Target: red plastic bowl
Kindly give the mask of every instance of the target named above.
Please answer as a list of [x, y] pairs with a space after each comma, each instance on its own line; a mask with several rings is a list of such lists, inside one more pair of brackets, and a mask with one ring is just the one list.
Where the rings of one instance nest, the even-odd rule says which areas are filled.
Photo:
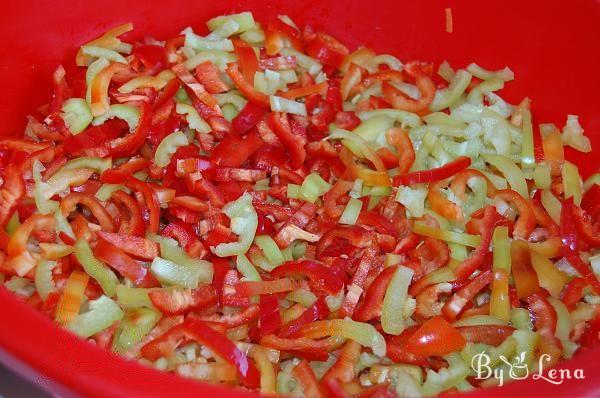
[[[600, 89], [598, 45], [600, 34], [600, 3], [596, 0], [572, 0], [568, 2], [508, 0], [490, 3], [469, 0], [357, 1], [324, 0], [268, 1], [152, 1], [104, 0], [99, 2], [40, 0], [34, 2], [6, 1], [0, 19], [2, 90], [0, 101], [0, 135], [21, 134], [25, 124], [25, 115], [49, 100], [51, 75], [59, 63], [72, 64], [76, 47], [112, 27], [132, 20], [138, 31], [163, 39], [174, 35], [187, 25], [204, 31], [204, 22], [212, 16], [250, 9], [260, 22], [280, 13], [288, 14], [301, 25], [308, 24], [334, 35], [353, 48], [363, 43], [380, 52], [392, 53], [402, 60], [419, 59], [437, 61], [447, 60], [454, 66], [465, 66], [472, 61], [489, 68], [512, 67], [517, 77], [502, 94], [509, 100], [516, 103], [524, 96], [531, 97], [535, 123], [552, 122], [562, 127], [568, 113], [577, 114], [597, 151], [600, 151]], [[4, 289], [0, 287], [0, 360], [45, 387], [64, 396], [112, 397], [221, 396], [257, 396], [252, 394], [199, 383], [149, 369], [121, 359], [79, 339], [55, 326], [46, 318], [19, 301]], [[565, 369], [584, 369], [585, 380], [566, 380], [559, 386], [540, 380], [529, 380], [474, 393], [478, 396], [600, 396], [600, 346], [562, 365]], [[598, 161], [569, 151], [567, 155], [574, 159], [585, 176], [598, 170]], [[445, 33], [445, 7], [453, 9], [454, 33]]]

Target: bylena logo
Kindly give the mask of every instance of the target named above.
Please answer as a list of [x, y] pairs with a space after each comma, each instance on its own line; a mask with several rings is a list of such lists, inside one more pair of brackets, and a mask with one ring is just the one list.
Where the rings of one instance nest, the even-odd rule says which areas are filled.
[[[522, 352], [511, 361], [501, 354], [499, 358], [506, 366], [491, 367], [491, 358], [486, 352], [480, 352], [473, 357], [471, 361], [471, 367], [476, 373], [477, 379], [485, 379], [494, 378], [498, 380], [499, 386], [503, 385], [506, 379], [518, 380], [525, 379], [530, 376], [530, 370], [526, 361], [526, 353]], [[583, 369], [577, 369], [573, 370], [567, 369], [550, 369], [544, 375], [543, 364], [551, 359], [547, 353], [540, 356], [537, 368], [537, 372], [531, 374], [532, 379], [537, 380], [542, 380], [556, 385], [560, 385], [566, 380], [573, 379], [577, 379], [581, 380], [585, 378]]]

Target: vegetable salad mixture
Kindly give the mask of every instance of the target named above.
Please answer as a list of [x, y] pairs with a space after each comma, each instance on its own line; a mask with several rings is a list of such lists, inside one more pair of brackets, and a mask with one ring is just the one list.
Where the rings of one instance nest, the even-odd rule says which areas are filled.
[[590, 153], [590, 144], [576, 116], [569, 115], [563, 128], [548, 123], [533, 127], [529, 98], [514, 106], [495, 93], [514, 77], [509, 68], [491, 72], [473, 63], [455, 71], [448, 63], [406, 62], [362, 47], [353, 52], [333, 37], [296, 24], [284, 14], [261, 26], [249, 12], [210, 19], [205, 36], [189, 28], [169, 40], [133, 39], [131, 23], [119, 26], [79, 48], [75, 66], [55, 70], [51, 102], [28, 120], [24, 139], [0, 138], [0, 283], [81, 338], [144, 364], [190, 378], [257, 391], [311, 397], [365, 397], [426, 396], [498, 384], [499, 379], [478, 380], [471, 358], [482, 352], [489, 356], [491, 368], [508, 367], [501, 356], [531, 371], [552, 366], [599, 342], [600, 324], [600, 174], [595, 174], [583, 183], [576, 166], [564, 158], [564, 146]]

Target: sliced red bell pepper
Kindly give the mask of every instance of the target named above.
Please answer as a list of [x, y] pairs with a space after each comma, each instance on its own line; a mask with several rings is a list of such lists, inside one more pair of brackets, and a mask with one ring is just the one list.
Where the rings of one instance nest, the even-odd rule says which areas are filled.
[[160, 285], [150, 272], [148, 267], [133, 259], [122, 250], [109, 242], [101, 239], [97, 243], [94, 249], [94, 256], [112, 268], [116, 270], [122, 275], [132, 281], [136, 286], [149, 287], [155, 287]]
[[133, 56], [143, 64], [146, 69], [154, 70], [155, 68], [159, 68], [162, 66], [164, 54], [164, 50], [163, 47], [156, 45], [136, 45], [133, 50]]
[[222, 115], [221, 110], [216, 99], [210, 94], [206, 90], [202, 84], [197, 81], [194, 77], [187, 69], [184, 64], [176, 64], [171, 69], [186, 87], [186, 89], [191, 96], [196, 98], [213, 112], [217, 115]]
[[111, 199], [122, 205], [126, 210], [126, 214], [128, 218], [127, 222], [124, 222], [124, 218], [120, 220], [119, 233], [136, 236], [142, 236], [145, 232], [145, 225], [141, 209], [136, 200], [126, 193], [120, 190], [112, 192]]
[[273, 131], [284, 146], [287, 149], [290, 156], [290, 164], [294, 170], [302, 166], [306, 157], [306, 151], [304, 147], [306, 140], [301, 136], [295, 134], [292, 130], [290, 122], [286, 113], [272, 112], [268, 117], [268, 122]]
[[272, 335], [266, 335], [260, 341], [261, 345], [283, 351], [308, 360], [319, 361], [326, 361], [329, 355], [327, 351], [328, 343], [323, 340], [318, 341], [302, 337], [292, 339], [279, 337]]
[[238, 134], [243, 134], [255, 126], [265, 116], [267, 112], [265, 108], [256, 104], [252, 102], [248, 102], [242, 109], [233, 119], [231, 123], [232, 132]]
[[322, 63], [337, 68], [340, 66], [344, 59], [349, 53], [348, 49], [336, 39], [329, 35], [322, 33], [317, 33], [315, 38], [306, 45], [306, 52], [312, 57], [317, 59]]
[[587, 282], [582, 278], [576, 277], [569, 282], [564, 288], [561, 293], [561, 299], [566, 306], [569, 310], [573, 310], [578, 302], [583, 298], [584, 294], [583, 290], [587, 286]]
[[470, 166], [471, 160], [469, 157], [461, 156], [452, 161], [440, 167], [427, 170], [413, 172], [401, 175], [395, 176], [393, 180], [395, 186], [400, 185], [411, 185], [421, 183], [440, 181], [450, 177], [465, 169]]
[[111, 233], [102, 231], [98, 231], [97, 234], [100, 238], [108, 242], [122, 250], [126, 253], [136, 258], [150, 261], [159, 255], [158, 247], [157, 243], [141, 237], [128, 235], [121, 233]]
[[162, 334], [142, 346], [140, 352], [142, 357], [154, 361], [158, 360], [161, 357], [170, 355], [182, 344], [190, 340], [190, 339], [187, 335], [183, 324], [173, 326]]
[[195, 73], [198, 80], [205, 87], [208, 92], [212, 94], [225, 92], [229, 90], [229, 88], [222, 80], [219, 75], [219, 72], [217, 68], [213, 63], [209, 61], [205, 61], [197, 66], [195, 69]]
[[306, 360], [302, 360], [298, 365], [296, 365], [292, 371], [292, 373], [296, 379], [300, 384], [305, 397], [310, 398], [327, 398], [324, 392], [320, 386], [314, 372]]
[[235, 328], [239, 326], [248, 324], [259, 318], [260, 312], [259, 306], [255, 304], [250, 305], [246, 305], [244, 309], [237, 313], [218, 316], [212, 315], [214, 316], [201, 317], [193, 316], [199, 319], [206, 318], [202, 320], [205, 320], [214, 323], [222, 325], [227, 329]]
[[215, 162], [218, 165], [225, 167], [239, 167], [263, 145], [263, 142], [256, 132], [252, 131], [243, 137], [233, 134], [226, 135], [224, 139], [214, 149], [211, 154], [211, 160]]
[[411, 112], [420, 112], [427, 111], [428, 107], [433, 100], [435, 95], [436, 87], [432, 80], [425, 72], [423, 66], [418, 62], [412, 62], [405, 65], [404, 71], [415, 79], [415, 83], [420, 93], [420, 98], [416, 100], [410, 98], [404, 93], [387, 81], [382, 82], [382, 91], [386, 99], [394, 108]]
[[362, 121], [357, 117], [355, 113], [347, 111], [348, 112], [337, 112], [335, 118], [334, 122], [336, 126], [342, 129], [349, 130], [354, 130]]
[[287, 89], [287, 91], [279, 92], [278, 95], [284, 98], [293, 100], [298, 98], [310, 96], [317, 94], [321, 96], [326, 93], [328, 86], [326, 81], [316, 84], [305, 85], [305, 86]]
[[462, 311], [467, 303], [471, 300], [484, 288], [491, 283], [493, 276], [491, 270], [488, 270], [475, 277], [459, 290], [448, 300], [446, 302], [442, 308], [442, 312], [447, 320], [454, 321]]
[[581, 208], [573, 205], [573, 215], [575, 223], [576, 228], [580, 238], [582, 239], [592, 247], [596, 248], [600, 247], [600, 231], [598, 226], [600, 225], [600, 221], [596, 218], [596, 224], [594, 224], [594, 219]]
[[296, 50], [301, 51], [303, 47], [302, 36], [300, 31], [284, 22], [276, 16], [268, 22], [265, 32], [265, 48], [268, 55], [275, 55], [279, 53], [281, 49], [285, 46], [287, 42], [293, 46]]
[[23, 152], [13, 152], [10, 157], [10, 161], [3, 176], [4, 180], [0, 190], [0, 228], [3, 228], [9, 220], [26, 190], [25, 183], [23, 178], [24, 168], [26, 164], [26, 154]]
[[322, 377], [321, 382], [325, 389], [331, 394], [330, 385], [330, 381], [338, 382], [342, 382], [346, 383], [351, 381], [355, 378], [356, 370], [362, 348], [360, 344], [353, 340], [348, 340], [342, 349], [335, 364], [330, 368], [327, 371]]
[[287, 338], [293, 336], [305, 325], [326, 318], [330, 311], [323, 297], [319, 297], [315, 303], [309, 307], [297, 318], [282, 326], [279, 332], [279, 336]]
[[510, 326], [494, 325], [478, 325], [474, 326], [465, 326], [457, 327], [457, 329], [467, 342], [487, 344], [497, 346], [501, 344], [506, 338], [510, 337], [515, 330], [516, 329]]
[[573, 216], [574, 208], [573, 198], [572, 197], [563, 201], [561, 215], [561, 223], [560, 228], [562, 243], [562, 252], [564, 256], [577, 271], [590, 285], [596, 294], [600, 294], [600, 282], [596, 276], [592, 271], [590, 265], [584, 263], [579, 254], [579, 245], [575, 220]]
[[218, 298], [214, 287], [210, 285], [206, 285], [193, 289], [158, 289], [150, 291], [148, 295], [153, 305], [165, 315], [177, 315], [186, 314], [192, 311], [200, 310], [217, 304]]
[[494, 198], [498, 197], [515, 205], [519, 212], [519, 217], [514, 226], [513, 233], [514, 236], [527, 240], [534, 229], [536, 224], [536, 218], [532, 207], [527, 200], [515, 191], [508, 189], [496, 191]]
[[408, 172], [414, 163], [416, 156], [412, 142], [406, 131], [400, 128], [394, 128], [387, 131], [386, 137], [389, 143], [395, 147], [399, 157], [398, 162], [400, 175], [404, 174]]
[[32, 233], [37, 230], [44, 230], [51, 231], [55, 230], [57, 221], [53, 216], [49, 215], [34, 214], [16, 229], [10, 238], [7, 245], [7, 255], [6, 264], [20, 276], [24, 276], [35, 267], [40, 257], [39, 253], [31, 252], [27, 246]]
[[408, 339], [405, 346], [406, 350], [418, 356], [442, 356], [456, 351], [460, 351], [465, 345], [466, 341], [459, 331], [439, 315], [428, 320], [419, 327]]
[[491, 241], [493, 231], [496, 225], [502, 218], [492, 206], [487, 206], [484, 210], [484, 215], [481, 224], [480, 234], [482, 238], [481, 245], [474, 249], [469, 255], [467, 259], [463, 260], [459, 266], [454, 271], [458, 281], [462, 281], [469, 277], [473, 272], [481, 267], [488, 252]]
[[149, 230], [154, 233], [158, 232], [160, 220], [160, 209], [157, 197], [153, 189], [148, 186], [145, 182], [139, 180], [131, 175], [122, 172], [118, 170], [106, 170], [101, 176], [101, 181], [106, 183], [119, 184], [124, 184], [130, 189], [141, 192], [144, 198], [145, 204], [149, 214]]
[[254, 83], [254, 77], [259, 68], [259, 62], [253, 48], [249, 44], [244, 41], [240, 39], [233, 39], [234, 50], [238, 57], [238, 60], [242, 74], [246, 82]]
[[[375, 235], [373, 231], [359, 225], [352, 225], [350, 226], [339, 226], [330, 230], [325, 233], [317, 244], [317, 249], [316, 254], [318, 259], [321, 257], [327, 247], [337, 238], [341, 238], [346, 240], [353, 246], [360, 248], [366, 248], [372, 245], [375, 239]], [[332, 255], [337, 256], [337, 253], [332, 253]]]
[[239, 350], [234, 343], [225, 336], [211, 328], [207, 323], [191, 318], [187, 318], [183, 325], [186, 333], [196, 341], [205, 346], [224, 360], [236, 366], [237, 372], [241, 380], [242, 384], [251, 389], [258, 389], [260, 385], [260, 373], [252, 362], [247, 358], [246, 354]]
[[594, 221], [600, 219], [600, 184], [593, 184], [584, 194], [581, 203], [581, 207], [585, 212], [591, 216]]
[[[340, 79], [328, 79], [328, 87], [326, 95], [326, 101], [332, 106], [334, 111], [336, 114], [340, 113], [345, 114], [349, 112], [343, 112], [343, 101], [341, 93], [340, 84]], [[352, 130], [350, 127], [348, 130]]]
[[272, 271], [271, 275], [276, 278], [280, 278], [284, 276], [290, 276], [299, 275], [306, 276], [309, 280], [314, 289], [323, 291], [329, 294], [337, 294], [343, 286], [343, 281], [330, 268], [312, 260], [297, 260], [295, 261], [289, 261], [279, 266]]
[[259, 332], [261, 337], [270, 334], [276, 333], [281, 325], [281, 315], [279, 306], [279, 302], [276, 295], [260, 295], [260, 300]]
[[549, 302], [545, 294], [541, 293], [535, 293], [523, 299], [528, 305], [530, 313], [532, 313], [536, 330], [544, 337], [554, 336], [557, 323], [557, 314], [555, 309]]
[[600, 314], [596, 314], [595, 318], [589, 321], [587, 327], [584, 331], [579, 341], [581, 345], [580, 349], [584, 350], [588, 349], [592, 347], [597, 347], [600, 342]]
[[85, 150], [101, 146], [120, 136], [121, 133], [127, 129], [127, 125], [125, 121], [120, 119], [111, 119], [99, 126], [91, 126], [79, 134], [68, 137], [64, 142], [64, 147], [68, 153], [74, 156], [81, 155]]
[[381, 315], [381, 309], [383, 305], [383, 300], [389, 284], [398, 266], [391, 266], [384, 269], [372, 282], [366, 292], [362, 301], [355, 312], [353, 318], [358, 321], [367, 322]]
[[196, 257], [205, 250], [202, 244], [198, 239], [197, 235], [193, 228], [190, 224], [177, 221], [173, 221], [161, 231], [161, 235], [173, 238], [177, 240], [190, 256]]
[[106, 146], [110, 153], [114, 157], [126, 157], [135, 154], [144, 143], [151, 125], [152, 117], [152, 111], [150, 105], [145, 102], [141, 105], [139, 122], [134, 132], [122, 137], [114, 139], [106, 143]]
[[60, 205], [61, 212], [63, 216], [67, 217], [78, 205], [82, 205], [86, 206], [99, 223], [103, 231], [112, 232], [114, 228], [111, 216], [103, 206], [100, 201], [90, 194], [76, 192], [72, 192], [62, 199]]
[[168, 101], [173, 98], [181, 86], [180, 80], [176, 78], [172, 78], [158, 95], [155, 100], [153, 105], [153, 109], [158, 109], [164, 105]]
[[230, 63], [226, 71], [229, 76], [236, 86], [249, 101], [253, 102], [258, 105], [268, 109], [270, 106], [269, 98], [264, 94], [255, 90], [253, 85], [253, 81], [249, 82], [247, 81], [239, 70], [239, 65], [236, 63]]

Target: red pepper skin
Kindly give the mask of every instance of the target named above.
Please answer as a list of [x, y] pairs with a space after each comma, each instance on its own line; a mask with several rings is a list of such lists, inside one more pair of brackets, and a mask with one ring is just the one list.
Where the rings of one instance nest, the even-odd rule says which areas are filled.
[[263, 142], [256, 132], [251, 132], [244, 137], [241, 137], [234, 134], [226, 135], [219, 145], [215, 147], [211, 154], [211, 160], [215, 162], [218, 165], [224, 167], [239, 167], [263, 145]]
[[190, 340], [186, 333], [184, 326], [180, 324], [169, 329], [164, 333], [143, 346], [140, 351], [142, 357], [150, 360], [155, 361], [161, 357], [170, 355], [182, 344]]
[[216, 305], [218, 300], [216, 292], [213, 286], [206, 285], [195, 289], [174, 289], [170, 290], [164, 289], [153, 290], [148, 293], [150, 299], [155, 307], [165, 315], [178, 315], [185, 314], [215, 305]]
[[270, 106], [269, 98], [264, 94], [260, 92], [255, 90], [253, 85], [253, 81], [247, 81], [239, 70], [239, 67], [237, 63], [230, 63], [226, 71], [229, 76], [236, 86], [249, 101], [253, 102], [257, 105], [268, 109]]
[[162, 230], [161, 235], [173, 238], [177, 240], [181, 246], [185, 249], [187, 253], [194, 257], [199, 255], [203, 250], [203, 245], [197, 238], [197, 236], [193, 228], [190, 224], [178, 221], [173, 221]]
[[268, 118], [268, 123], [277, 137], [288, 151], [290, 158], [290, 164], [294, 170], [300, 168], [303, 164], [306, 158], [306, 151], [304, 147], [306, 140], [293, 132], [287, 114], [276, 112], [272, 112]]
[[407, 340], [405, 346], [406, 350], [418, 356], [442, 356], [462, 349], [466, 343], [465, 339], [458, 330], [441, 317], [437, 316], [428, 320], [419, 327]]
[[560, 230], [562, 242], [562, 251], [563, 255], [586, 281], [592, 288], [596, 294], [600, 294], [600, 282], [591, 269], [590, 265], [584, 263], [579, 254], [579, 243], [576, 228], [575, 221], [573, 218], [574, 205], [572, 196], [571, 198], [565, 200], [562, 205]]
[[583, 333], [581, 337], [579, 342], [581, 345], [581, 350], [589, 349], [591, 347], [597, 347], [600, 342], [600, 314], [597, 313], [594, 319], [590, 320], [587, 327]]
[[305, 397], [310, 398], [327, 398], [324, 392], [321, 388], [315, 375], [314, 372], [306, 360], [302, 360], [298, 365], [297, 364], [291, 372], [301, 385]]
[[600, 219], [600, 184], [594, 184], [584, 193], [581, 204], [581, 208], [595, 220]]
[[282, 326], [278, 335], [285, 338], [293, 336], [305, 325], [326, 318], [330, 311], [323, 297], [319, 297], [315, 303], [308, 308], [297, 318]]
[[134, 132], [123, 137], [114, 139], [105, 144], [110, 153], [113, 158], [122, 157], [127, 157], [135, 154], [144, 143], [151, 125], [152, 117], [152, 111], [148, 103], [145, 102], [141, 105], [139, 122]]
[[495, 208], [491, 206], [487, 206], [484, 211], [484, 216], [481, 225], [480, 233], [482, 237], [482, 243], [470, 253], [468, 258], [461, 263], [454, 272], [458, 281], [464, 280], [472, 274], [476, 270], [482, 266], [486, 255], [488, 253], [493, 231], [498, 222], [501, 220], [501, 216], [496, 212]]
[[127, 235], [120, 233], [113, 233], [101, 231], [98, 231], [97, 234], [100, 238], [108, 242], [122, 250], [126, 253], [140, 259], [152, 261], [152, 260], [159, 255], [157, 243], [141, 237]]
[[312, 361], [325, 361], [329, 356], [325, 344], [321, 341], [317, 341], [303, 337], [295, 338], [284, 338], [273, 335], [267, 335], [261, 339], [261, 345], [279, 350]]
[[142, 63], [146, 69], [151, 69], [158, 68], [162, 67], [164, 52], [163, 47], [156, 45], [141, 45], [134, 47], [133, 52], [134, 57]]
[[162, 106], [176, 94], [182, 84], [178, 78], [174, 78], [169, 81], [165, 87], [155, 100], [153, 105], [153, 109], [157, 109]]
[[160, 220], [160, 209], [157, 197], [153, 189], [151, 188], [145, 183], [130, 175], [118, 170], [111, 169], [104, 172], [101, 176], [101, 181], [107, 183], [119, 184], [122, 183], [126, 185], [130, 189], [141, 192], [144, 198], [145, 204], [149, 214], [149, 231], [157, 234]]
[[471, 300], [484, 288], [491, 283], [493, 276], [491, 269], [480, 274], [474, 278], [458, 291], [447, 301], [442, 309], [442, 313], [444, 314], [445, 318], [451, 321], [454, 321], [462, 311], [467, 303]]
[[368, 388], [364, 390], [355, 397], [357, 398], [396, 398], [397, 394], [391, 389], [387, 382], [383, 384], [377, 385]]
[[85, 150], [101, 146], [110, 141], [117, 138], [127, 127], [126, 122], [120, 119], [112, 119], [99, 126], [93, 126], [76, 135], [72, 135], [65, 140], [63, 146], [70, 155], [75, 156], [81, 155]]
[[388, 286], [398, 266], [392, 266], [390, 267], [386, 267], [373, 281], [367, 290], [364, 299], [355, 312], [353, 318], [358, 321], [363, 322], [367, 322], [380, 316], [384, 297]]
[[247, 358], [246, 354], [239, 350], [234, 343], [222, 334], [214, 330], [205, 322], [190, 318], [184, 322], [184, 329], [188, 335], [201, 344], [206, 346], [221, 358], [236, 366], [237, 371], [243, 385], [251, 389], [258, 389], [260, 386], [260, 373], [252, 362]]
[[258, 60], [254, 51], [252, 47], [247, 43], [241, 39], [233, 39], [234, 50], [238, 57], [239, 61], [239, 65], [243, 76], [246, 82], [253, 82], [255, 74], [258, 70], [259, 66]]
[[583, 289], [587, 286], [587, 282], [582, 278], [576, 277], [567, 284], [563, 289], [561, 293], [561, 299], [566, 306], [570, 310], [574, 310], [575, 306], [583, 297]]
[[276, 146], [264, 143], [252, 156], [250, 159], [250, 163], [252, 167], [260, 170], [271, 171], [274, 166], [281, 167], [287, 167], [287, 162], [289, 158], [285, 149], [280, 146]]
[[440, 181], [450, 177], [465, 169], [470, 166], [471, 162], [470, 158], [462, 156], [438, 168], [434, 168], [429, 170], [418, 171], [406, 174], [395, 176], [393, 182], [395, 186], [402, 185], [411, 185], [420, 183]]
[[309, 260], [298, 260], [296, 261], [289, 261], [279, 266], [272, 271], [271, 274], [274, 278], [279, 278], [292, 275], [300, 275], [308, 277], [313, 288], [331, 294], [337, 294], [343, 286], [343, 282], [337, 275], [332, 272], [331, 268], [325, 266], [315, 261]]
[[337, 382], [349, 382], [353, 380], [355, 376], [356, 366], [358, 362], [361, 351], [361, 345], [352, 340], [348, 340], [342, 349], [335, 364], [323, 375], [321, 382], [323, 386], [331, 396], [332, 391], [330, 387], [332, 387], [331, 381], [334, 387]]
[[109, 242], [101, 239], [97, 243], [96, 247], [94, 249], [94, 256], [112, 268], [116, 270], [122, 275], [131, 280], [136, 286], [149, 287], [155, 287], [160, 285], [153, 275], [149, 272], [149, 268], [134, 260], [123, 251]]
[[317, 59], [322, 63], [337, 68], [339, 68], [345, 57], [349, 52], [347, 48], [336, 39], [329, 35], [322, 33], [317, 33], [315, 39], [306, 45], [306, 52], [312, 57]]
[[515, 328], [510, 326], [492, 325], [478, 325], [476, 326], [467, 326], [457, 327], [457, 329], [467, 342], [474, 343], [481, 343], [495, 346], [499, 345], [514, 332]]
[[336, 114], [334, 122], [339, 128], [347, 130], [352, 130], [358, 126], [361, 122], [354, 112], [338, 112]]
[[220, 78], [218, 69], [213, 63], [209, 61], [205, 61], [196, 67], [195, 71], [198, 81], [205, 87], [208, 92], [212, 94], [226, 92], [229, 88]]
[[284, 41], [288, 41], [297, 51], [302, 51], [303, 47], [302, 35], [297, 29], [289, 25], [276, 17], [268, 22], [265, 32], [265, 48], [268, 55], [277, 55], [284, 45]]
[[259, 331], [260, 337], [277, 332], [281, 325], [281, 317], [279, 305], [279, 302], [276, 295], [261, 295], [260, 300]]
[[127, 216], [130, 218], [126, 224], [121, 219], [121, 224], [119, 227], [119, 233], [139, 237], [145, 234], [145, 227], [141, 209], [136, 200], [123, 191], [119, 190], [113, 192], [110, 199], [123, 205], [127, 211]]
[[23, 177], [23, 169], [26, 164], [26, 156], [24, 152], [13, 152], [10, 158], [10, 161], [4, 174], [4, 182], [0, 190], [0, 228], [4, 231], [3, 227], [6, 225], [16, 208], [20, 200], [25, 194], [25, 185]]
[[543, 337], [554, 336], [557, 323], [557, 315], [553, 306], [549, 303], [545, 294], [539, 293], [534, 293], [524, 299], [528, 306], [533, 316], [536, 329]]
[[242, 109], [233, 119], [231, 123], [232, 132], [238, 134], [243, 134], [255, 126], [265, 116], [267, 112], [265, 108], [256, 104], [252, 102], [248, 102]]
[[573, 215], [575, 223], [576, 228], [580, 238], [584, 240], [588, 244], [594, 248], [600, 247], [600, 233], [598, 225], [598, 219], [596, 219], [596, 226], [594, 223], [594, 219], [589, 215], [581, 208], [573, 205]]

